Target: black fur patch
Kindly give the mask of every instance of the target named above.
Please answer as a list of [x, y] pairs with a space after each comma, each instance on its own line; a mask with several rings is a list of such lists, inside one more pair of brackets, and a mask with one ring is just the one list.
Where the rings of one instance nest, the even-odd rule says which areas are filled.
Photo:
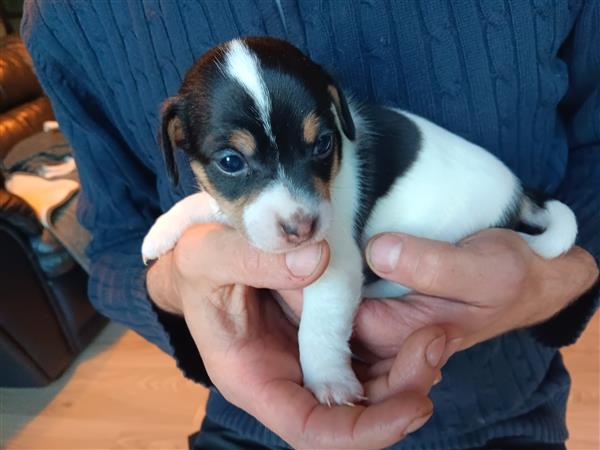
[[511, 203], [504, 212], [501, 218], [497, 223], [492, 225], [492, 228], [500, 228], [516, 230], [520, 223], [520, 213], [521, 205], [523, 201], [524, 194], [519, 190], [517, 190]]
[[[542, 191], [530, 188], [523, 188], [523, 195], [527, 197], [534, 204], [541, 209], [545, 209], [545, 203], [552, 198], [546, 193]], [[520, 219], [516, 226], [514, 227], [515, 231], [522, 232], [531, 235], [536, 235], [541, 234], [544, 230], [541, 228], [524, 223]]]
[[366, 223], [377, 200], [385, 196], [395, 181], [407, 171], [417, 158], [421, 145], [421, 134], [416, 124], [407, 117], [395, 111], [386, 108], [375, 106], [369, 106], [360, 111], [368, 124], [370, 135], [364, 145], [360, 142], [357, 149], [357, 154], [360, 166], [359, 180], [360, 184], [360, 210], [356, 218], [355, 227], [355, 236], [357, 240], [361, 237]]
[[[375, 106], [366, 106], [360, 112], [368, 124], [371, 136], [366, 140], [365, 145], [360, 142], [357, 151], [359, 166], [360, 198], [359, 202], [360, 208], [355, 220], [355, 239], [360, 244], [364, 228], [376, 202], [387, 194], [396, 180], [404, 174], [417, 159], [421, 145], [421, 134], [416, 124], [407, 117], [395, 111], [386, 108]], [[365, 264], [363, 270], [366, 285], [375, 281], [380, 278]]]
[[508, 209], [499, 223], [493, 227], [509, 229], [531, 235], [536, 235], [540, 234], [544, 231], [542, 228], [523, 222], [520, 217], [520, 211], [522, 203], [526, 199], [532, 202], [533, 204], [541, 209], [545, 209], [545, 202], [551, 198], [544, 192], [527, 188], [523, 188], [522, 192], [517, 194], [512, 205]]

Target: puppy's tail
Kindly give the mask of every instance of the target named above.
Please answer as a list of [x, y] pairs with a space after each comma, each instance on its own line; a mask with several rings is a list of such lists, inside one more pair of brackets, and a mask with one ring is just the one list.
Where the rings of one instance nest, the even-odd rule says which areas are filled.
[[577, 234], [577, 223], [573, 211], [565, 204], [557, 200], [538, 201], [530, 193], [525, 193], [522, 198], [519, 216], [520, 221], [525, 224], [542, 230], [540, 234], [533, 235], [524, 233], [519, 233], [534, 251], [541, 256], [548, 259], [556, 257], [568, 251], [574, 245]]

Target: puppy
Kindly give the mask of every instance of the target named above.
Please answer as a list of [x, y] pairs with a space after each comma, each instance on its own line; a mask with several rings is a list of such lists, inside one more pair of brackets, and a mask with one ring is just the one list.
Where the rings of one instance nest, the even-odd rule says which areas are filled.
[[161, 139], [167, 167], [176, 183], [178, 175], [174, 157], [175, 147], [185, 150], [202, 191], [183, 199], [156, 221], [143, 242], [142, 253], [144, 260], [157, 258], [172, 248], [185, 229], [195, 223], [218, 221], [236, 228], [256, 247], [267, 252], [283, 252], [325, 239], [331, 248], [330, 265], [320, 278], [304, 290], [304, 304], [299, 327], [299, 351], [305, 384], [322, 404], [347, 404], [363, 398], [362, 386], [351, 369], [349, 341], [354, 316], [362, 297], [398, 297], [409, 291], [404, 287], [380, 279], [364, 286], [362, 251], [370, 237], [382, 232], [395, 231], [453, 243], [477, 231], [491, 227], [514, 228], [521, 223], [539, 230], [537, 235], [521, 234], [535, 252], [548, 259], [559, 255], [572, 247], [578, 230], [573, 213], [566, 205], [554, 200], [540, 202], [525, 190], [514, 174], [492, 154], [418, 116], [393, 108], [350, 104], [334, 80], [323, 69], [290, 44], [276, 39], [251, 37], [230, 41], [207, 52], [189, 70], [178, 94], [164, 104]]

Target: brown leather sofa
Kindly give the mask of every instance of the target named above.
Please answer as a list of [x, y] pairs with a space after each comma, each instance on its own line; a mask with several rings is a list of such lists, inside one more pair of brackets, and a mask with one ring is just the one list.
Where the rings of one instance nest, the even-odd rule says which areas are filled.
[[[4, 189], [4, 178], [0, 170], [0, 386], [17, 387], [43, 386], [61, 375], [72, 361], [103, 327], [106, 322], [90, 305], [86, 295], [87, 275], [79, 266], [73, 263], [65, 267], [65, 250], [39, 223], [34, 212], [23, 200]], [[41, 131], [43, 122], [53, 118], [49, 101], [44, 95], [31, 69], [27, 53], [19, 38], [11, 37], [0, 40], [0, 163], [14, 144]]]
[[15, 36], [8, 36], [0, 40], [0, 161], [16, 143], [33, 134], [42, 130], [43, 121], [53, 120], [53, 115], [48, 97], [44, 96], [41, 88], [33, 72], [30, 58], [21, 40]]

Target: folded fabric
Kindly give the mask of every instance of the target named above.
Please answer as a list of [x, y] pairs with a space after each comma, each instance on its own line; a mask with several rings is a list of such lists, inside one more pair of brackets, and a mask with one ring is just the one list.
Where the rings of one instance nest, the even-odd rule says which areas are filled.
[[60, 156], [50, 153], [41, 152], [33, 157], [24, 161], [21, 161], [13, 166], [8, 170], [11, 172], [24, 172], [38, 175], [47, 179], [58, 178], [63, 178], [73, 173], [76, 169], [75, 161], [73, 157], [69, 155]]
[[28, 203], [35, 212], [40, 222], [44, 227], [48, 228], [50, 222], [52, 211], [66, 203], [70, 199], [79, 191], [79, 183], [69, 179], [55, 179], [49, 180], [36, 175], [18, 172], [13, 174], [6, 181], [6, 189], [10, 192], [20, 197]]
[[63, 158], [72, 155], [72, 148], [66, 140], [63, 134], [59, 131], [52, 131], [37, 133], [21, 141], [12, 147], [2, 162], [8, 172], [24, 171], [22, 168], [28, 161], [40, 158], [50, 164], [54, 162], [61, 162]]
[[61, 178], [75, 171], [76, 167], [74, 157], [68, 156], [63, 159], [63, 162], [56, 164], [47, 164], [41, 165], [35, 169], [35, 173], [47, 179]]
[[51, 278], [62, 275], [70, 271], [76, 265], [75, 260], [51, 232], [46, 228], [42, 233], [31, 238], [30, 241], [32, 249], [36, 255], [39, 264], [44, 273]]
[[53, 120], [51, 121], [45, 121], [43, 124], [43, 130], [44, 132], [57, 131], [60, 129], [58, 122]]

